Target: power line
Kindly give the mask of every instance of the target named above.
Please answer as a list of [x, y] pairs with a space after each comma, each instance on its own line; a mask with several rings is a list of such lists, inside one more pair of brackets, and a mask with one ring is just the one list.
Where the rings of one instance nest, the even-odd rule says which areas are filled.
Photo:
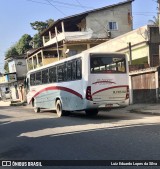
[[132, 13], [157, 13], [155, 12], [150, 12], [148, 11], [144, 12], [140, 12], [136, 11]]
[[[52, 3], [56, 3], [61, 5], [56, 5], [56, 6], [69, 8], [76, 7], [80, 8], [81, 6], [74, 4], [61, 2], [55, 1], [52, 0]], [[45, 5], [49, 5], [51, 4], [40, 1], [30, 0], [26, 0], [34, 3], [36, 3]], [[93, 7], [89, 7], [85, 6], [83, 7], [91, 8]]]
[[75, 1], [83, 8], [84, 8], [81, 3], [77, 0]]
[[48, 0], [44, 0], [46, 1], [58, 11], [65, 16], [66, 14], [59, 9]]
[[[68, 3], [60, 2], [52, 0], [49, 1], [52, 1], [53, 2], [52, 5], [53, 6], [53, 3], [61, 4], [62, 5], [54, 5], [54, 7], [58, 6], [63, 7], [67, 7], [67, 8], [72, 6], [73, 7], [79, 7], [85, 9], [83, 8], [87, 8], [84, 10], [88, 9], [92, 9], [94, 7], [92, 7], [81, 5], [81, 3], [77, 0], [76, 1], [79, 5]], [[139, 12], [135, 11], [137, 12], [131, 12], [134, 13], [136, 15], [141, 15], [152, 16], [150, 15], [146, 15], [150, 13], [151, 14], [155, 14], [158, 12], [148, 12], [150, 11], [144, 12]], [[51, 2], [50, 3], [46, 3], [41, 1], [30, 0], [26, 0], [34, 3], [37, 3], [47, 5], [51, 5]], [[124, 13], [126, 12], [119, 11], [119, 12]], [[63, 15], [65, 15], [64, 12]], [[67, 6], [62, 6], [65, 5]], [[156, 0], [155, 2], [157, 2]]]
[[[83, 6], [75, 4], [71, 3], [73, 4], [69, 3], [61, 2], [53, 0], [49, 0], [55, 3], [61, 4], [69, 6], [80, 7], [81, 7]], [[93, 7], [84, 6], [82, 7], [88, 8], [92, 8]]]
[[134, 16], [133, 17], [136, 15], [141, 16], [147, 16], [145, 17], [150, 16], [154, 16], [150, 14], [146, 15], [148, 14], [135, 14], [133, 13]]
[[41, 4], [50, 5], [50, 4], [38, 1], [30, 0], [26, 0], [28, 1]]

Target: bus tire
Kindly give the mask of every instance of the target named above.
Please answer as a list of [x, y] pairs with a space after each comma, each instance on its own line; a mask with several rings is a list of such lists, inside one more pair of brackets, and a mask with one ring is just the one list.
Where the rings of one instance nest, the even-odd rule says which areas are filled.
[[60, 100], [57, 100], [56, 103], [56, 112], [58, 117], [60, 117], [64, 115], [64, 112], [62, 108], [62, 104]]
[[40, 108], [39, 107], [35, 107], [35, 104], [33, 99], [32, 103], [32, 107], [33, 105], [34, 111], [35, 113], [39, 113], [40, 112]]
[[96, 116], [98, 113], [98, 109], [88, 109], [86, 110], [85, 111], [86, 115], [89, 116]]
[[34, 111], [35, 113], [39, 113], [40, 112], [40, 108], [38, 107], [34, 107]]

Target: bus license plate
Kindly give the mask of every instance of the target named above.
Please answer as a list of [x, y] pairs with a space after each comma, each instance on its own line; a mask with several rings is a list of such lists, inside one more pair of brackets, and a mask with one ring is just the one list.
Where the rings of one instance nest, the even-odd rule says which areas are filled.
[[113, 104], [106, 104], [105, 107], [109, 108], [113, 107]]

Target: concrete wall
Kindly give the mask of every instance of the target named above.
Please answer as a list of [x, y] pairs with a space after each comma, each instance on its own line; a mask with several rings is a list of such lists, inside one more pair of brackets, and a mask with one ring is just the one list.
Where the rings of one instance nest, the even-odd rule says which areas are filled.
[[17, 59], [16, 61], [15, 59], [16, 69], [17, 77], [22, 77], [26, 76], [27, 70], [26, 60], [24, 59]]
[[8, 82], [8, 81], [6, 76], [2, 76], [1, 78], [0, 76], [0, 84], [3, 83], [1, 84], [6, 83]]
[[24, 59], [15, 59], [15, 60], [8, 62], [9, 69], [9, 73], [13, 73], [16, 72], [17, 73], [17, 77], [24, 77], [26, 75], [27, 71], [26, 60]]
[[[146, 57], [147, 59], [148, 60], [149, 58], [149, 46], [148, 46], [145, 44], [144, 44], [140, 46], [135, 49], [134, 47], [132, 50], [132, 60], [135, 60]], [[128, 56], [129, 59], [129, 52], [126, 52], [126, 53]], [[138, 63], [141, 64], [145, 64], [143, 63]], [[147, 60], [147, 64], [148, 62]]]
[[87, 49], [87, 44], [80, 44], [74, 45], [76, 44], [72, 45], [67, 45], [67, 47], [70, 51], [74, 50], [72, 51], [77, 51], [77, 53], [79, 53]]
[[132, 13], [132, 8], [131, 4], [126, 4], [122, 6], [118, 6], [104, 10], [98, 11], [94, 13], [90, 13], [86, 18], [86, 28], [89, 29], [93, 30], [93, 38], [105, 38], [107, 37], [108, 23], [109, 22], [117, 22], [118, 24], [118, 30], [111, 31], [111, 38], [113, 38], [128, 32], [132, 30], [132, 25], [128, 19], [128, 12]]

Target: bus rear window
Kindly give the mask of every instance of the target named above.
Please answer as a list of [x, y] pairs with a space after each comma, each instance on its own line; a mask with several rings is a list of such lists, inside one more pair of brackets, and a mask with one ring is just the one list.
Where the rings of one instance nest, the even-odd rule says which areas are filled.
[[102, 55], [94, 54], [93, 56], [93, 53], [90, 57], [90, 72], [93, 73], [126, 73], [126, 61], [124, 55], [112, 54], [100, 54]]

